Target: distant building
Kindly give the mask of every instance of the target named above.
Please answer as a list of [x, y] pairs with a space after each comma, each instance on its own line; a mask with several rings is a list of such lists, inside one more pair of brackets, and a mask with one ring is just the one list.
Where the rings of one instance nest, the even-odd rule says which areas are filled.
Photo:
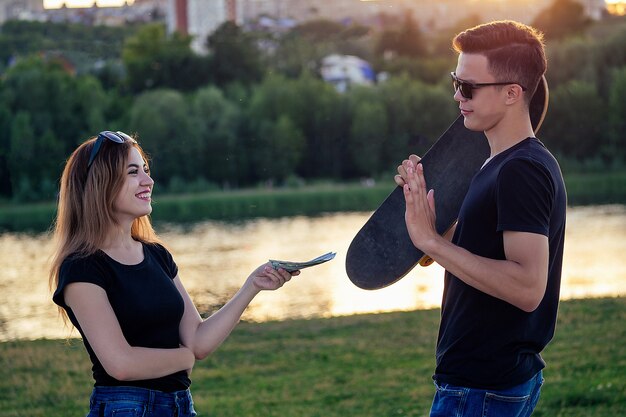
[[34, 16], [43, 12], [43, 0], [0, 0], [0, 24], [6, 22], [4, 21], [17, 19], [22, 20], [34, 20]]
[[604, 0], [575, 0], [578, 2], [584, 7], [585, 14], [590, 18], [594, 20], [600, 20], [608, 13], [606, 1]]
[[321, 73], [322, 78], [327, 82], [331, 83], [339, 92], [344, 92], [348, 90], [351, 85], [373, 85], [376, 80], [376, 76], [374, 70], [368, 62], [355, 56], [334, 54], [326, 57], [322, 60]]
[[127, 0], [122, 7], [97, 7], [95, 1], [90, 6], [69, 8], [64, 1], [59, 8], [44, 9], [42, 0], [0, 0], [0, 24], [10, 19], [25, 20], [31, 20], [56, 23], [65, 22], [89, 25], [98, 25], [119, 26], [129, 23], [163, 21], [165, 17], [165, 5], [168, 0], [135, 0], [131, 5]]
[[[484, 21], [508, 18], [530, 24], [541, 11], [550, 6], [554, 0], [436, 0], [325, 0], [321, 1], [305, 0], [136, 0], [131, 4], [127, 1], [124, 7], [109, 7], [63, 8], [52, 10], [43, 10], [43, 0], [0, 0], [0, 24], [10, 19], [55, 21], [65, 21], [87, 24], [121, 25], [130, 22], [166, 21], [169, 32], [179, 31], [193, 36], [192, 48], [199, 53], [206, 52], [206, 37], [225, 21], [233, 21], [240, 25], [254, 24], [264, 26], [267, 30], [284, 31], [302, 22], [314, 19], [329, 19], [347, 24], [354, 22], [376, 26], [382, 15], [400, 16], [408, 11], [412, 13], [423, 31], [435, 31], [444, 29], [471, 15], [477, 15]], [[607, 13], [626, 14], [626, 0], [612, 2], [607, 6], [606, 0], [574, 0], [583, 5], [586, 15], [595, 20], [602, 19]]]
[[[471, 15], [477, 15], [484, 21], [503, 19], [511, 19], [530, 24], [540, 12], [551, 5], [555, 0], [526, 0], [522, 1], [502, 0], [439, 0], [435, 1], [425, 0], [328, 0], [315, 2], [310, 0], [238, 0], [239, 16], [242, 22], [247, 23], [264, 16], [280, 19], [288, 18], [301, 22], [313, 19], [321, 18], [345, 22], [358, 22], [370, 25], [375, 24], [377, 17], [383, 14], [392, 15], [401, 15], [408, 11], [412, 13], [416, 20], [424, 30], [434, 31], [446, 28]], [[582, 4], [587, 15], [593, 19], [601, 19], [606, 12], [605, 0], [575, 0]]]
[[168, 32], [172, 32], [176, 31], [191, 35], [193, 38], [191, 45], [192, 49], [199, 53], [207, 53], [206, 44], [207, 37], [226, 21], [233, 21], [240, 23], [238, 18], [239, 8], [239, 1], [235, 0], [168, 0], [167, 21]]

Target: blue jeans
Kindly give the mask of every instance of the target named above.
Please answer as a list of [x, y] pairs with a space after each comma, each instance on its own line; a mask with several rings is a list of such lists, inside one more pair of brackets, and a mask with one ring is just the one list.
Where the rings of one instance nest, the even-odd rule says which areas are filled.
[[189, 390], [178, 391], [169, 393], [137, 387], [96, 386], [93, 390], [90, 401], [90, 412], [87, 417], [193, 417], [197, 415], [193, 407], [193, 401]]
[[527, 417], [531, 415], [538, 401], [543, 380], [542, 371], [526, 382], [508, 389], [500, 390], [484, 390], [454, 386], [435, 382], [436, 391], [431, 410], [430, 417]]

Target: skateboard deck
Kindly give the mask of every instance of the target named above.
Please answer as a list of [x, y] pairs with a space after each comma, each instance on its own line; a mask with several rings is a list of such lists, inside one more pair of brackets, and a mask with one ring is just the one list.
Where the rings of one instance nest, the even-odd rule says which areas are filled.
[[[404, 217], [406, 208], [402, 187], [396, 187], [370, 217], [351, 242], [346, 257], [346, 271], [349, 278], [357, 287], [370, 290], [382, 288], [392, 284], [406, 275], [419, 263], [423, 266], [429, 265], [433, 261], [413, 245], [407, 231]], [[423, 156], [420, 162], [423, 166], [427, 189], [436, 189], [436, 229], [439, 234], [444, 234], [456, 221], [462, 203], [473, 177], [480, 169], [489, 156], [490, 152], [487, 140], [483, 132], [475, 132], [465, 128], [463, 116], [459, 116]], [[530, 114], [535, 133], [539, 130], [547, 109], [549, 93], [546, 81], [543, 77], [530, 103]]]

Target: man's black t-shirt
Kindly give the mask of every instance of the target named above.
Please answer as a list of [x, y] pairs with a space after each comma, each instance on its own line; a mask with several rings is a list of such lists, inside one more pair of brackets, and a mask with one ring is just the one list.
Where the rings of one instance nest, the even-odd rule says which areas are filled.
[[535, 311], [528, 313], [504, 301], [486, 294], [466, 284], [457, 277], [446, 271], [440, 326], [436, 353], [437, 365], [433, 378], [440, 382], [480, 389], [504, 389], [520, 384], [529, 379], [546, 365], [539, 354], [554, 334], [559, 298], [567, 201], [564, 184], [558, 163], [540, 141], [534, 138], [528, 138], [494, 157], [474, 177], [462, 206], [457, 227], [452, 242], [476, 255], [493, 259], [504, 260], [503, 231], [529, 232], [545, 235], [549, 240], [549, 265], [547, 286], [543, 300]]
[[87, 257], [70, 256], [61, 264], [58, 286], [53, 296], [54, 302], [65, 309], [71, 322], [79, 331], [91, 360], [95, 386], [133, 386], [169, 392], [187, 389], [191, 382], [186, 372], [181, 371], [161, 378], [135, 381], [118, 381], [107, 374], [94, 352], [80, 326], [72, 310], [65, 304], [63, 291], [68, 284], [76, 282], [92, 283], [101, 287], [106, 291], [109, 301], [118, 320], [125, 338], [131, 346], [154, 348], [176, 348], [180, 347], [179, 324], [184, 312], [184, 302], [173, 281], [178, 271], [170, 253], [160, 245], [143, 243], [144, 260], [137, 265], [125, 265], [117, 262], [101, 251]]

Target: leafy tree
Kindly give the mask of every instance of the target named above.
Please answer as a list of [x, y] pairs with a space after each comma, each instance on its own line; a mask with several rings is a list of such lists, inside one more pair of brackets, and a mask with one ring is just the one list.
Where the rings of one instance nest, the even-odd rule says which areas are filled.
[[357, 103], [354, 110], [350, 136], [350, 155], [355, 166], [360, 173], [368, 175], [372, 177], [381, 172], [383, 147], [387, 131], [387, 119], [385, 110], [381, 103], [373, 101], [361, 101]]
[[82, 60], [71, 60], [74, 66], [81, 69], [91, 67], [98, 61], [117, 60], [120, 56], [124, 39], [135, 32], [135, 27], [127, 24], [122, 31], [117, 27], [111, 27], [102, 25], [90, 26], [82, 24], [11, 20], [3, 23], [0, 34], [0, 63], [5, 63], [12, 57], [24, 57], [36, 53], [48, 53], [53, 52], [66, 56], [80, 54]]
[[202, 89], [197, 92], [191, 103], [191, 110], [196, 120], [195, 124], [200, 136], [201, 147], [198, 151], [198, 156], [202, 161], [200, 174], [208, 179], [222, 184], [226, 187], [246, 179], [247, 172], [245, 168], [247, 164], [248, 153], [243, 147], [239, 140], [241, 112], [234, 104], [224, 97], [223, 93], [215, 87], [211, 86]]
[[551, 104], [541, 131], [541, 137], [552, 149], [568, 157], [574, 158], [580, 161], [597, 157], [602, 155], [602, 150], [606, 150], [608, 143], [608, 135], [606, 131], [606, 124], [607, 104], [600, 97], [594, 85], [586, 82], [573, 80], [555, 89], [551, 95]]
[[587, 57], [589, 64], [593, 69], [595, 77], [595, 82], [602, 97], [608, 98], [611, 93], [611, 87], [613, 80], [614, 70], [626, 67], [626, 48], [623, 46], [626, 45], [626, 27], [622, 27], [622, 29], [611, 36], [599, 39], [595, 44], [592, 53]]
[[611, 92], [612, 74], [614, 70], [626, 66], [626, 48], [623, 47], [626, 42], [626, 29], [622, 28], [611, 35], [598, 38], [589, 36], [585, 38], [570, 38], [560, 41], [553, 41], [547, 44], [547, 53], [549, 66], [547, 75], [551, 89], [572, 80], [582, 80], [596, 85], [600, 96], [607, 100]]
[[29, 200], [35, 194], [34, 183], [39, 179], [34, 177], [32, 168], [36, 161], [35, 138], [35, 134], [31, 126], [31, 121], [29, 113], [25, 112], [19, 112], [15, 116], [11, 124], [11, 136], [10, 147], [8, 156], [12, 187], [14, 195], [21, 200]]
[[63, 151], [63, 147], [61, 142], [50, 129], [36, 138], [35, 155], [35, 159], [31, 163], [31, 167], [33, 165], [37, 168], [33, 169], [35, 176], [33, 180], [37, 192], [36, 200], [50, 200], [55, 198], [58, 187], [57, 181], [60, 178], [63, 166], [63, 162], [67, 156]]
[[89, 76], [76, 77], [66, 72], [64, 68], [55, 61], [46, 62], [39, 58], [29, 58], [20, 61], [6, 73], [4, 81], [3, 100], [13, 114], [22, 111], [29, 112], [35, 135], [41, 135], [49, 130], [53, 132], [55, 136], [63, 140], [65, 152], [69, 152], [79, 140], [101, 126], [103, 121], [103, 115], [107, 102], [105, 94], [97, 80]]
[[0, 195], [2, 196], [11, 197], [11, 179], [9, 165], [10, 142], [11, 138], [10, 132], [12, 115], [8, 108], [0, 100]]
[[447, 28], [443, 28], [430, 35], [428, 47], [429, 56], [433, 57], [448, 58], [452, 57], [456, 58], [451, 46], [452, 40], [456, 35], [462, 31], [480, 24], [484, 22], [480, 15], [472, 13], [462, 18]]
[[607, 148], [608, 153], [616, 159], [621, 158], [623, 163], [626, 156], [626, 65], [620, 69], [613, 72], [611, 92], [609, 102], [609, 115], [608, 119], [610, 144]]
[[281, 39], [277, 46], [275, 51], [270, 56], [268, 65], [278, 73], [291, 78], [297, 78], [306, 73], [319, 73], [321, 61], [324, 57], [334, 52], [331, 44], [323, 42], [315, 43], [299, 36], [288, 34]]
[[417, 23], [414, 19], [411, 13], [407, 11], [404, 17], [404, 21], [399, 33], [398, 42], [396, 46], [398, 54], [401, 56], [417, 57], [424, 56], [426, 52], [425, 41]]
[[109, 98], [97, 79], [89, 76], [80, 78], [75, 80], [75, 94], [77, 98], [73, 111], [82, 116], [82, 125], [78, 133], [82, 136], [92, 135], [101, 130], [106, 124], [105, 112], [109, 104]]
[[548, 62], [548, 70], [546, 75], [551, 89], [555, 89], [559, 86], [575, 79], [582, 80], [595, 84], [595, 75], [592, 60], [589, 58], [594, 55], [594, 51], [598, 46], [594, 41], [577, 37], [560, 40], [552, 41], [547, 44], [546, 51]]
[[54, 127], [54, 119], [60, 119], [66, 121], [70, 117], [71, 97], [66, 93], [70, 90], [71, 76], [63, 71], [62, 67], [53, 63], [47, 63], [38, 58], [31, 58], [20, 61], [6, 73], [3, 92], [5, 98], [5, 102], [9, 107], [12, 113], [16, 114], [21, 111], [29, 113], [35, 132], [41, 133]]
[[410, 153], [424, 154], [435, 140], [441, 135], [452, 122], [458, 114], [456, 104], [452, 98], [452, 91], [440, 86], [430, 86], [405, 76], [393, 78], [379, 87], [379, 94], [387, 113], [389, 129], [384, 154], [385, 167], [391, 168], [395, 166]]
[[385, 55], [388, 51], [402, 57], [420, 57], [425, 55], [427, 51], [425, 41], [416, 21], [414, 19], [411, 12], [407, 11], [404, 16], [404, 20], [402, 25], [399, 30], [386, 30], [382, 33], [376, 46], [377, 55]]
[[190, 47], [191, 37], [176, 32], [168, 36], [162, 24], [148, 24], [140, 28], [135, 35], [130, 37], [125, 41], [122, 53], [122, 58], [127, 70], [127, 80], [130, 91], [137, 93], [147, 89], [170, 88], [186, 91], [190, 91], [209, 82], [208, 60], [195, 54]]
[[349, 120], [346, 107], [341, 97], [330, 84], [305, 74], [296, 80], [293, 92], [292, 107], [288, 109], [288, 115], [304, 133], [307, 139], [306, 155], [299, 164], [297, 173], [304, 177], [339, 177], [345, 173], [345, 140], [348, 136]]
[[296, 167], [303, 159], [303, 152], [306, 145], [306, 141], [303, 134], [286, 115], [282, 115], [275, 124], [272, 130], [268, 132], [272, 147], [274, 151], [274, 158], [267, 160], [273, 162], [271, 169], [273, 176], [281, 180], [294, 173]]
[[177, 177], [188, 181], [194, 179], [201, 170], [200, 166], [202, 162], [199, 134], [190, 115], [189, 106], [185, 98], [180, 92], [172, 90], [153, 90], [141, 94], [136, 100], [130, 112], [130, 132], [138, 133], [141, 144], [152, 157], [151, 167], [154, 179], [167, 185], [172, 178]]
[[12, 120], [10, 131], [10, 147], [8, 151], [8, 161], [13, 198], [18, 201], [33, 201], [53, 198], [56, 190], [55, 181], [59, 177], [61, 162], [63, 157], [62, 148], [59, 142], [51, 131], [47, 131], [42, 135], [37, 136], [32, 126], [30, 113], [19, 111]]
[[573, 35], [582, 33], [586, 27], [590, 24], [590, 19], [586, 17], [583, 5], [579, 2], [575, 0], [555, 0], [552, 4], [538, 14], [532, 24], [536, 28], [544, 32], [548, 39], [561, 39]]
[[286, 34], [274, 41], [275, 47], [268, 54], [268, 66], [280, 73], [293, 78], [298, 77], [305, 73], [319, 74], [322, 59], [330, 54], [353, 55], [365, 59], [372, 59], [368, 36], [370, 32], [369, 28], [355, 24], [346, 27], [340, 23], [324, 19], [316, 19], [301, 24], [295, 27]]
[[396, 30], [384, 30], [379, 36], [377, 42], [375, 50], [378, 55], [383, 56], [387, 55], [389, 53], [395, 53], [397, 49], [397, 45], [399, 41], [399, 32]]
[[292, 35], [304, 38], [311, 42], [322, 42], [335, 40], [340, 37], [345, 30], [344, 26], [338, 22], [326, 19], [315, 19], [302, 23], [291, 30]]
[[418, 59], [406, 57], [398, 57], [391, 60], [383, 60], [378, 63], [377, 68], [378, 72], [386, 72], [392, 75], [398, 76], [407, 75], [414, 80], [430, 84], [436, 84], [445, 79], [446, 83], [449, 79], [449, 73], [456, 65], [456, 57], [450, 55], [447, 57], [437, 57], [426, 59]]
[[259, 179], [275, 181], [274, 180], [282, 181], [291, 174], [293, 174], [298, 163], [303, 157], [303, 152], [305, 145], [305, 139], [303, 134], [294, 124], [287, 115], [283, 114], [274, 122], [267, 120], [262, 121], [260, 126], [258, 138], [256, 142], [257, 145], [253, 154], [254, 168]]
[[329, 84], [305, 74], [296, 80], [289, 80], [280, 76], [269, 76], [253, 91], [248, 112], [249, 121], [247, 137], [252, 140], [257, 137], [262, 121], [268, 120], [277, 122], [282, 115], [286, 115], [304, 135], [306, 139], [305, 155], [297, 169], [297, 173], [304, 178], [327, 177], [340, 177], [344, 171], [344, 140], [348, 135], [348, 119], [340, 96]]
[[5, 166], [9, 170], [10, 188], [4, 183], [3, 190], [12, 194], [15, 198], [25, 200], [52, 198], [54, 194], [55, 183], [60, 174], [63, 160], [80, 141], [102, 129], [105, 121], [104, 114], [107, 103], [107, 97], [97, 80], [89, 76], [74, 76], [67, 72], [63, 66], [54, 61], [47, 62], [39, 58], [35, 57], [21, 60], [6, 72], [2, 85], [1, 100], [4, 114], [9, 114], [12, 121], [9, 126], [6, 122], [2, 132], [3, 139], [0, 143], [8, 160]]
[[211, 34], [207, 37], [207, 46], [211, 53], [210, 70], [214, 81], [219, 85], [224, 85], [236, 81], [246, 84], [255, 83], [261, 80], [264, 70], [261, 64], [261, 55], [252, 37], [248, 34], [243, 32], [241, 28], [231, 21], [227, 21], [221, 25]]

